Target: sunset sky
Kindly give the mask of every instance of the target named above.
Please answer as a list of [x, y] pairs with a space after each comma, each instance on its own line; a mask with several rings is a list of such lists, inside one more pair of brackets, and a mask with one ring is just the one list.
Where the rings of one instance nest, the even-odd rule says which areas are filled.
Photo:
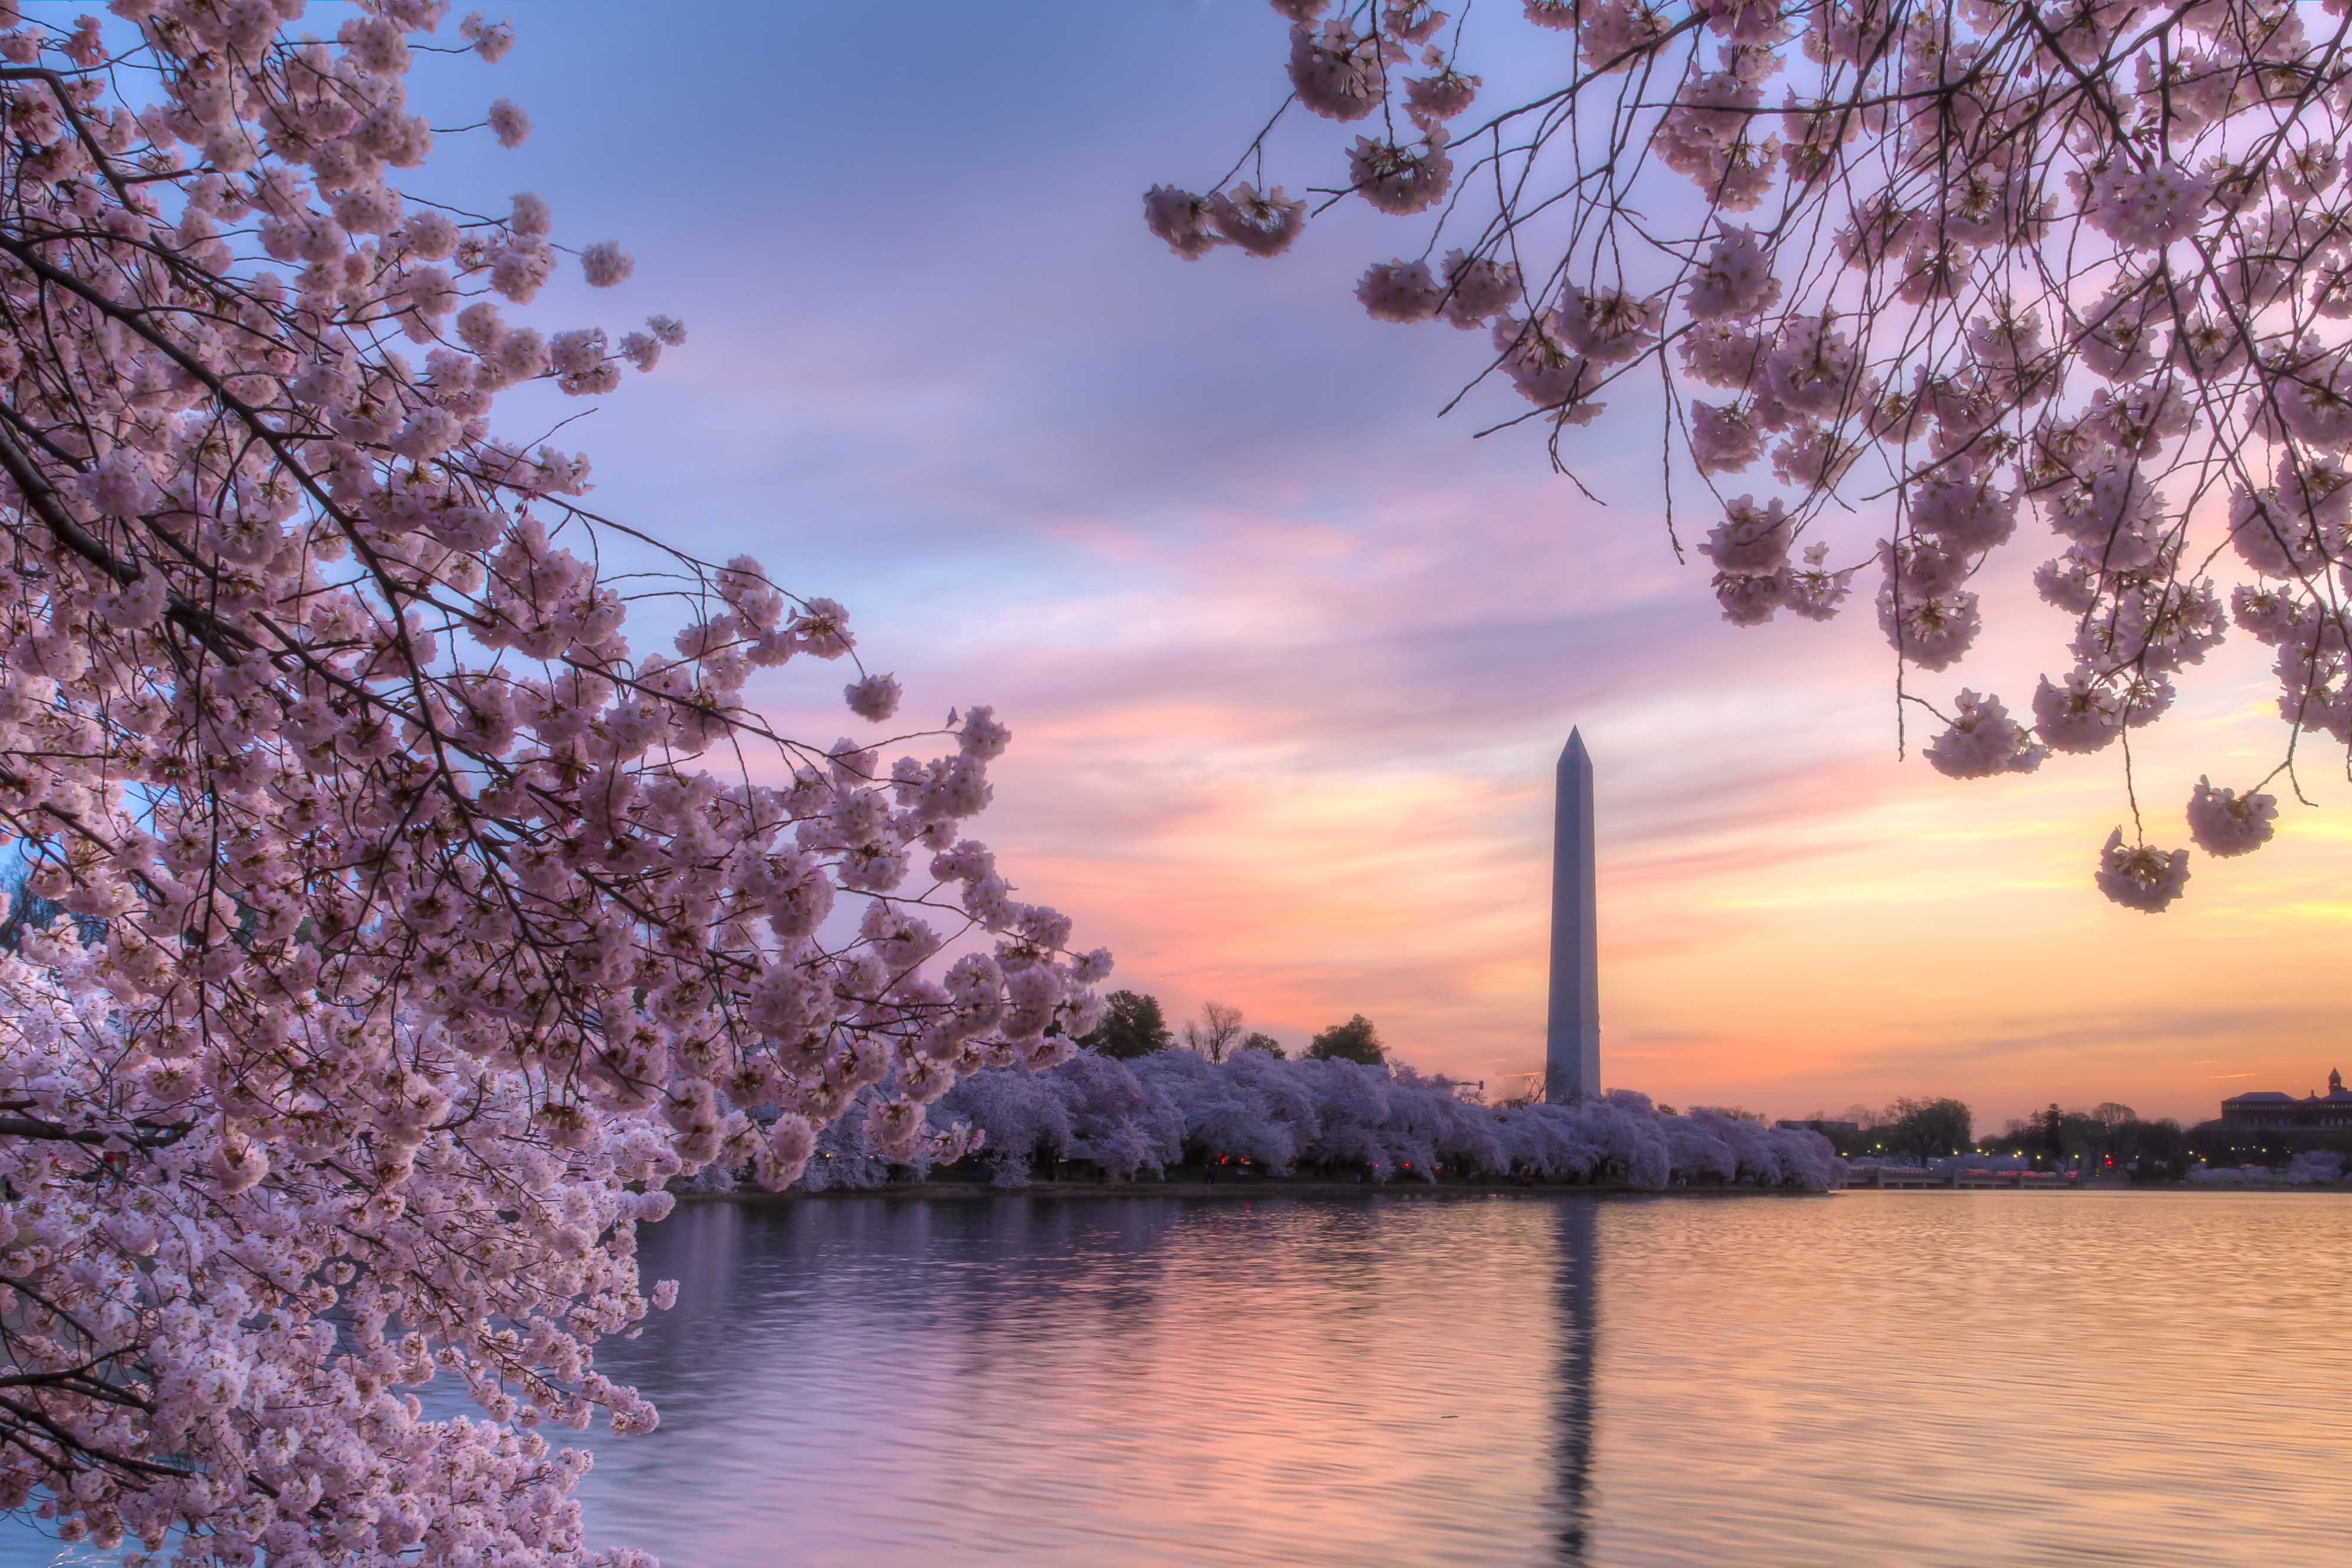
[[[2304, 772], [2317, 809], [2287, 807], [2278, 841], [2246, 862], [2196, 861], [2186, 902], [2160, 918], [2107, 904], [2089, 881], [2099, 841], [2127, 811], [2116, 756], [2057, 760], [2032, 778], [1956, 784], [1896, 754], [1891, 656], [1868, 616], [1743, 632], [1722, 624], [1700, 570], [1675, 565], [1661, 525], [1655, 423], [1605, 416], [1567, 453], [1606, 507], [1549, 473], [1538, 437], [1472, 432], [1519, 408], [1496, 392], [1441, 423], [1435, 411], [1482, 362], [1475, 336], [1372, 323], [1349, 295], [1361, 267], [1420, 242], [1410, 225], [1336, 210], [1280, 262], [1175, 260], [1139, 222], [1144, 186], [1213, 181], [1282, 95], [1280, 24], [1261, 0], [1042, 0], [1020, 5], [706, 4], [677, 12], [569, 0], [507, 6], [520, 41], [506, 63], [428, 66], [417, 92], [457, 124], [507, 95], [534, 118], [531, 141], [506, 153], [478, 133], [435, 160], [491, 206], [527, 188], [554, 203], [559, 239], [622, 238], [638, 266], [619, 292], [550, 288], [544, 323], [626, 326], [651, 310], [684, 318], [689, 342], [564, 434], [594, 457], [601, 506], [712, 558], [749, 549], [788, 587], [849, 604], [869, 667], [897, 671], [914, 713], [992, 702], [1016, 737], [980, 828], [1028, 895], [1065, 909], [1175, 1017], [1214, 997], [1288, 1042], [1361, 1010], [1405, 1061], [1497, 1082], [1540, 1065], [1552, 764], [1572, 725], [1582, 727], [1598, 772], [1604, 1079], [1665, 1099], [1796, 1114], [1910, 1093], [1960, 1094], [1991, 1124], [2052, 1100], [2200, 1118], [2244, 1088], [2311, 1089], [2352, 1056], [2342, 1025], [2352, 907], [2352, 790], [2322, 754]], [[2185, 843], [2180, 807], [2200, 772], [2240, 787], [2266, 772], [2282, 740], [2261, 649], [2232, 644], [2187, 678], [2181, 706], [2138, 748], [2151, 838]], [[1918, 687], [1942, 702], [1965, 684], [2026, 704], [2035, 672], [2061, 667], [2064, 622], [2014, 580], [1985, 593], [1992, 627], [2030, 632]], [[821, 743], [850, 729], [836, 668], [791, 665], [769, 695]], [[1328, 183], [1335, 141], [1302, 142], [1289, 183]], [[2008, 556], [2013, 580], [2039, 559], [2031, 519]], [[1884, 521], [1863, 516], [1846, 542], [1857, 559]]]

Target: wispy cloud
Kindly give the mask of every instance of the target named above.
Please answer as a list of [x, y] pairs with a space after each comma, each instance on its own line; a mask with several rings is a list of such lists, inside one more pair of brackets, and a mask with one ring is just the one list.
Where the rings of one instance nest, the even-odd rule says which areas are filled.
[[[1610, 1073], [1676, 1103], [1740, 1101], [1787, 1113], [1918, 1092], [1961, 1092], [1995, 1119], [2059, 1097], [2123, 1098], [2146, 1113], [2210, 1113], [2210, 1064], [2296, 1090], [2323, 1075], [2337, 1030], [2352, 844], [2340, 787], [2321, 811], [2289, 810], [2279, 845], [2242, 862], [2199, 862], [2185, 907], [2158, 921], [2105, 905], [2088, 888], [2095, 847], [2125, 810], [2112, 759], [2059, 760], [2034, 778], [1958, 786], [1897, 753], [1887, 654], [1868, 617], [1745, 633], [1720, 623], [1700, 571], [1677, 567], [1660, 526], [1656, 455], [1597, 426], [1569, 451], [1607, 507], [1550, 475], [1538, 442], [1431, 418], [1451, 382], [1481, 368], [1476, 335], [1370, 324], [1348, 297], [1354, 273], [1397, 241], [1343, 206], [1279, 264], [1175, 262], [1140, 230], [1138, 193], [1152, 179], [1203, 178], [1255, 125], [1276, 36], [1263, 7], [706, 6], [704, 27], [650, 28], [628, 10], [518, 3], [521, 45], [491, 84], [530, 108], [540, 138], [515, 156], [459, 156], [491, 204], [526, 184], [549, 195], [572, 237], [623, 234], [641, 264], [624, 304], [687, 317], [690, 342], [583, 426], [608, 506], [719, 558], [749, 549], [793, 586], [849, 601], [876, 667], [896, 669], [919, 711], [992, 701], [1016, 730], [993, 809], [979, 826], [1030, 894], [1066, 908], [1177, 1014], [1218, 997], [1291, 1040], [1360, 1009], [1413, 1061], [1491, 1079], [1540, 1059], [1553, 758], [1573, 724], [1600, 764], [1604, 1052]], [[2174, 842], [2189, 783], [2266, 768], [2262, 664], [2226, 650], [2186, 681], [2179, 711], [2138, 747], [2151, 836]], [[1962, 682], [2023, 699], [2065, 629], [2032, 601], [2021, 562], [1984, 586], [1990, 609], [2045, 635], [1919, 689], [1942, 701]], [[821, 742], [846, 730], [836, 669], [789, 666], [755, 695]], [[562, 286], [552, 308], [622, 326], [615, 299]], [[603, 63], [625, 55], [641, 66], [615, 93]], [[693, 157], [677, 157], [676, 126], [698, 127]]]

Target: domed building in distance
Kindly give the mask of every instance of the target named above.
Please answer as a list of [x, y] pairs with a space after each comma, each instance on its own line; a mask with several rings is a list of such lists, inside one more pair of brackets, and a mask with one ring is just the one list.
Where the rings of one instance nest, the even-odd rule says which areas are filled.
[[2277, 1091], [2252, 1092], [2226, 1098], [2221, 1103], [2221, 1124], [2228, 1129], [2304, 1131], [2352, 1130], [2352, 1092], [2346, 1091], [2340, 1071], [2330, 1070], [2327, 1094], [2311, 1092], [2301, 1098]]

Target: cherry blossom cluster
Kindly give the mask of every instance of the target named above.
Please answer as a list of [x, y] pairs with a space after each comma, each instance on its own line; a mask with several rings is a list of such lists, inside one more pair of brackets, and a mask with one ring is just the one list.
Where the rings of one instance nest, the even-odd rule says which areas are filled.
[[[618, 245], [559, 246], [545, 201], [470, 214], [405, 191], [439, 134], [408, 106], [406, 72], [427, 50], [499, 59], [512, 32], [475, 15], [440, 44], [444, 0], [361, 0], [298, 37], [303, 0], [113, 0], [113, 21], [40, 19], [0, 4], [0, 840], [45, 910], [0, 973], [0, 1501], [133, 1563], [643, 1563], [637, 1552], [591, 1552], [571, 1495], [589, 1461], [550, 1429], [649, 1429], [656, 1413], [594, 1369], [594, 1347], [675, 1294], [638, 1280], [635, 1225], [667, 1212], [667, 1183], [724, 1161], [785, 1186], [854, 1101], [877, 1157], [961, 1157], [978, 1134], [929, 1112], [963, 1074], [1059, 1061], [1096, 1021], [1108, 955], [1073, 953], [1067, 918], [1027, 901], [964, 826], [987, 805], [1010, 731], [986, 706], [893, 736], [899, 683], [860, 666], [844, 607], [782, 591], [749, 559], [700, 563], [592, 511], [586, 458], [494, 433], [498, 395], [527, 382], [596, 396], [685, 340], [667, 317], [625, 333], [534, 326], [520, 313], [570, 255], [596, 287], [632, 272]], [[871, 732], [826, 743], [774, 733], [748, 693], [800, 674]], [[415, 1390], [436, 1379], [470, 1397], [478, 1416], [428, 1420]], [[530, 121], [499, 99], [478, 129], [511, 147]]]
[[[1437, 1180], [1444, 1172], [1661, 1186], [1710, 1181], [1822, 1190], [1842, 1184], [1844, 1173], [1827, 1141], [1812, 1130], [1776, 1128], [1715, 1112], [1662, 1113], [1631, 1091], [1561, 1105], [1486, 1106], [1445, 1078], [1340, 1061], [1286, 1060], [1244, 1049], [1215, 1063], [1192, 1050], [1168, 1050], [1121, 1062], [1086, 1050], [1047, 1071], [985, 1071], [960, 1082], [930, 1111], [935, 1121], [959, 1120], [983, 1133], [991, 1180], [1007, 1188], [1029, 1185], [1041, 1158], [1086, 1161], [1115, 1179], [1160, 1176], [1184, 1161], [1244, 1160], [1265, 1173], [1360, 1174], [1375, 1183]], [[910, 1165], [918, 1175], [937, 1171], [936, 1159], [893, 1163], [871, 1156], [851, 1134], [829, 1129], [800, 1186], [810, 1190], [882, 1186]], [[751, 1176], [712, 1168], [701, 1180], [719, 1186]]]
[[[1969, 690], [1946, 709], [1902, 689], [1944, 724], [1926, 756], [1957, 778], [2030, 771], [2052, 753], [2116, 750], [2130, 785], [2130, 733], [2164, 715], [2183, 673], [2233, 633], [2272, 648], [2284, 739], [2279, 766], [2242, 791], [2198, 786], [2185, 826], [2207, 853], [2242, 854], [2272, 837], [2280, 778], [2301, 796], [2297, 754], [2314, 740], [2352, 768], [2352, 195], [2342, 152], [2352, 123], [2347, 0], [1525, 0], [1451, 18], [1425, 5], [1273, 0], [1287, 28], [1290, 108], [1357, 128], [1342, 182], [1294, 199], [1223, 181], [1207, 196], [1156, 186], [1146, 202], [1151, 230], [1189, 258], [1231, 245], [1264, 256], [1294, 245], [1312, 211], [1357, 196], [1382, 214], [1427, 214], [1419, 255], [1373, 262], [1356, 288], [1372, 317], [1487, 329], [1486, 369], [1526, 398], [1562, 467], [1562, 432], [1594, 422], [1615, 383], [1663, 410], [1678, 478], [1721, 517], [1699, 546], [1727, 620], [1827, 619], [1862, 582], [1905, 678], [1957, 667], [1983, 635], [1988, 572], [2021, 532], [2042, 540], [2032, 586], [2064, 619], [2057, 665], [2021, 708]], [[2095, 880], [2126, 906], [2158, 911], [2186, 885], [2187, 853], [2148, 844], [2133, 791], [2133, 835], [2105, 852]], [[1489, 110], [1465, 62], [1474, 47], [1549, 63], [1547, 91]], [[1238, 198], [1280, 215], [1248, 226], [1228, 214]], [[1265, 184], [1265, 131], [1238, 163]]]

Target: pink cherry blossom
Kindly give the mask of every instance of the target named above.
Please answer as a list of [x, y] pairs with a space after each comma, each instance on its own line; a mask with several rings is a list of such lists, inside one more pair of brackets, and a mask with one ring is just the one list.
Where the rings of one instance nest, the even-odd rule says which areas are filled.
[[[2291, 6], [2079, 7], [2024, 27], [2013, 7], [1975, 0], [1896, 0], [1884, 6], [1528, 0], [1496, 16], [1481, 10], [1412, 62], [1430, 6], [1284, 5], [1292, 84], [1307, 116], [1374, 124], [1333, 137], [1281, 112], [1244, 149], [1244, 161], [1318, 160], [1304, 188], [1354, 191], [1414, 225], [1404, 256], [1359, 275], [1358, 299], [1380, 319], [1487, 326], [1487, 352], [1461, 358], [1462, 402], [1517, 392], [1474, 416], [1481, 432], [1532, 424], [1564, 471], [1643, 444], [1664, 445], [1665, 520], [1726, 474], [1809, 539], [1804, 565], [1727, 557], [1727, 537], [1701, 548], [1706, 590], [1738, 624], [1836, 615], [1874, 549], [1885, 574], [1874, 608], [1904, 670], [1904, 698], [1937, 706], [1912, 678], [1953, 670], [1985, 636], [1998, 657], [2020, 636], [2050, 637], [2075, 674], [2036, 689], [2034, 737], [1970, 705], [1930, 764], [1972, 777], [2040, 753], [2095, 751], [2166, 714], [2185, 674], [2238, 632], [2273, 647], [2283, 763], [2304, 766], [2322, 736], [2352, 759], [2352, 202], [2342, 148], [2352, 134], [2352, 37]], [[2009, 559], [2027, 502], [2061, 540], [2038, 567]], [[1576, 437], [1630, 414], [1662, 417], [1664, 434]], [[2056, 618], [2015, 612], [2007, 585], [2029, 577]], [[1464, 96], [1480, 70], [1515, 85], [1507, 101], [1482, 89], [1472, 124]], [[1178, 218], [1155, 208], [1153, 227], [1186, 256], [1199, 254]], [[2158, 878], [2101, 882], [2147, 908]], [[317, 244], [293, 214], [278, 215], [281, 246]], [[1618, 401], [1610, 388], [1628, 375], [1664, 395]], [[2125, 786], [2150, 763], [2126, 750]]]
[[1788, 562], [1792, 539], [1790, 524], [1779, 499], [1761, 504], [1745, 495], [1727, 504], [1727, 519], [1716, 526], [1697, 549], [1716, 565], [1719, 571], [1737, 575], [1770, 576], [1779, 572]]
[[1354, 187], [1375, 209], [1393, 216], [1423, 212], [1443, 199], [1451, 186], [1453, 164], [1447, 154], [1448, 138], [1443, 124], [1429, 124], [1418, 150], [1391, 141], [1359, 137], [1350, 152], [1349, 174]]
[[1523, 301], [1523, 286], [1516, 265], [1489, 256], [1472, 256], [1456, 248], [1444, 257], [1443, 271], [1448, 296], [1444, 311], [1447, 319], [1458, 328], [1470, 329], [1494, 319]]
[[[928, 1109], [990, 1061], [1053, 1061], [1097, 1019], [1108, 955], [1074, 952], [1069, 920], [1025, 899], [962, 828], [989, 803], [1010, 731], [987, 707], [895, 743], [920, 752], [883, 763], [877, 736], [821, 744], [772, 728], [746, 689], [856, 652], [845, 606], [785, 591], [747, 557], [717, 565], [674, 553], [592, 509], [586, 455], [498, 435], [497, 399], [523, 382], [599, 396], [686, 340], [667, 316], [625, 336], [523, 318], [561, 253], [549, 204], [525, 193], [501, 216], [427, 204], [433, 132], [408, 97], [445, 7], [429, 0], [371, 0], [317, 43], [279, 33], [299, 5], [125, 0], [115, 28], [14, 34], [42, 68], [0, 83], [9, 421], [0, 432], [0, 506], [15, 540], [0, 576], [0, 831], [44, 906], [0, 966], [0, 1245], [13, 1439], [0, 1452], [0, 1497], [132, 1562], [648, 1563], [634, 1550], [590, 1551], [572, 1495], [587, 1460], [550, 1431], [653, 1428], [653, 1407], [596, 1369], [597, 1345], [676, 1300], [638, 1277], [635, 1228], [670, 1210], [671, 1186], [713, 1166], [787, 1186], [846, 1119], [888, 1158], [962, 1157], [978, 1135]], [[843, 698], [869, 725], [893, 716], [899, 683], [860, 670]], [[457, 31], [484, 62], [507, 52], [510, 30], [472, 16]], [[626, 254], [604, 241], [579, 253], [592, 285], [624, 281]], [[429, 1419], [415, 1391], [439, 1376], [476, 1413]], [[486, 135], [512, 142], [527, 121], [501, 99]], [[944, 859], [967, 879], [935, 887], [913, 871]]]
[[625, 280], [634, 271], [634, 261], [615, 242], [604, 241], [590, 245], [582, 252], [583, 268], [586, 279], [592, 287], [614, 287]]
[[1381, 26], [1390, 37], [1403, 44], [1418, 46], [1426, 42], [1448, 21], [1448, 13], [1435, 8], [1426, 0], [1388, 0], [1381, 10]]
[[1769, 272], [1769, 260], [1753, 230], [1743, 228], [1727, 228], [1717, 236], [1703, 266], [1697, 270], [1684, 296], [1684, 307], [1694, 321], [1751, 317], [1769, 308], [1779, 298], [1782, 286]]
[[1406, 78], [1405, 94], [1410, 118], [1426, 130], [1443, 121], [1452, 120], [1468, 110], [1475, 100], [1482, 78], [1462, 74], [1448, 65], [1440, 68], [1428, 76]]
[[1881, 591], [1878, 602], [1879, 622], [1890, 644], [1906, 658], [1929, 672], [1940, 671], [1958, 662], [1967, 652], [1982, 626], [1977, 594], [1965, 591], [1917, 599], [1904, 599], [1892, 588]]
[[2189, 873], [2189, 852], [2179, 850], [2167, 852], [2144, 845], [2126, 848], [2123, 842], [2121, 830], [2117, 828], [2105, 845], [2095, 880], [2102, 891], [2116, 903], [2147, 913], [2159, 913], [2184, 893]]
[[1769, 620], [1790, 601], [1789, 581], [1777, 571], [1766, 573], [1718, 571], [1711, 583], [1725, 621], [1736, 625], [1757, 625]]
[[527, 139], [530, 126], [529, 117], [510, 100], [501, 98], [492, 102], [488, 116], [488, 122], [502, 146], [511, 148], [520, 145]]
[[1172, 187], [1154, 186], [1145, 196], [1145, 210], [1148, 228], [1184, 259], [1197, 259], [1217, 246], [1221, 238], [1211, 224], [1208, 199]]
[[2120, 737], [2124, 725], [2121, 695], [2088, 666], [2079, 666], [2057, 684], [2044, 677], [2038, 684], [2032, 706], [2035, 717], [2035, 730], [2043, 744], [2054, 750], [2081, 753], [2100, 750]]
[[1281, 254], [1296, 240], [1305, 223], [1306, 203], [1288, 197], [1278, 188], [1263, 195], [1245, 182], [1210, 197], [1206, 204], [1207, 220], [1218, 235], [1253, 256], [1270, 256]]
[[1409, 322], [1433, 319], [1446, 301], [1446, 290], [1435, 280], [1426, 261], [1397, 261], [1373, 264], [1357, 283], [1357, 297], [1373, 319], [1395, 322]]
[[1694, 399], [1690, 406], [1691, 434], [1690, 443], [1693, 461], [1700, 473], [1739, 473], [1756, 465], [1764, 455], [1764, 434], [1750, 406], [1738, 404], [1723, 406]]
[[1376, 36], [1356, 33], [1349, 20], [1334, 17], [1314, 29], [1303, 19], [1290, 29], [1289, 78], [1300, 103], [1319, 116], [1340, 121], [1354, 121], [1370, 115], [1386, 96], [1386, 68]]
[[1956, 715], [1949, 727], [1924, 749], [1927, 760], [1940, 772], [1954, 778], [1981, 778], [2007, 772], [2032, 772], [2048, 754], [2048, 747], [2034, 741], [2027, 730], [2013, 721], [1998, 699], [1964, 690], [1955, 698]]
[[2192, 838], [2206, 852], [2225, 857], [2248, 853], [2273, 837], [2277, 811], [2276, 798], [2253, 790], [2242, 797], [2229, 789], [2214, 789], [2207, 779], [2200, 778], [2189, 803], [2187, 815]]
[[890, 717], [896, 711], [901, 696], [901, 686], [895, 678], [887, 674], [876, 674], [867, 675], [845, 687], [845, 697], [851, 710], [861, 718], [878, 723]]

